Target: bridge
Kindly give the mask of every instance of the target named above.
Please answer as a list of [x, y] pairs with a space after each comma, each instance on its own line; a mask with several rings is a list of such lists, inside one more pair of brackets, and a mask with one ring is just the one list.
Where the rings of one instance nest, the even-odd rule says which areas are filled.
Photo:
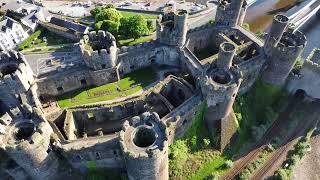
[[320, 1], [318, 0], [313, 0], [311, 1], [298, 11], [293, 14], [289, 16], [288, 15], [291, 24], [292, 23], [295, 27], [295, 31], [297, 30], [304, 25], [304, 23], [308, 21], [312, 16], [320, 12]]

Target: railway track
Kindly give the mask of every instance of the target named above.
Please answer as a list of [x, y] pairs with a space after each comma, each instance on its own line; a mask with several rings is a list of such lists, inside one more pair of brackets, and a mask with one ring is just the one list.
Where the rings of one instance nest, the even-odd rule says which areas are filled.
[[280, 159], [280, 157], [289, 151], [292, 146], [297, 142], [293, 140], [296, 139], [294, 138], [301, 136], [310, 128], [314, 125], [315, 120], [317, 120], [317, 114], [312, 111], [312, 107], [316, 107], [312, 105], [311, 105], [311, 107], [307, 113], [308, 115], [306, 116], [312, 116], [309, 118], [305, 118], [309, 120], [307, 122], [303, 121], [300, 121], [300, 122], [296, 127], [294, 131], [287, 137], [284, 144], [277, 150], [268, 157], [267, 161], [263, 163], [263, 165], [258, 168], [251, 176], [250, 179], [255, 180], [259, 180], [263, 179], [264, 175], [268, 173], [272, 168], [276, 162]]
[[225, 180], [229, 180], [236, 179], [237, 175], [241, 173], [248, 165], [256, 159], [265, 148], [272, 138], [284, 127], [286, 127], [287, 124], [290, 119], [288, 116], [292, 110], [296, 108], [299, 104], [301, 97], [293, 97], [290, 102], [286, 108], [279, 116], [276, 120], [267, 131], [260, 141], [255, 147], [254, 150], [247, 154], [246, 156], [239, 160], [229, 172], [220, 179]]

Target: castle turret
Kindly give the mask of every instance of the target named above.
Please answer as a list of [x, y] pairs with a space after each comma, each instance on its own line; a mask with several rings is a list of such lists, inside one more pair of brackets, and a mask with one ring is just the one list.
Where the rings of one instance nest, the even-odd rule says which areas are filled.
[[181, 47], [185, 44], [186, 40], [186, 36], [188, 28], [187, 24], [188, 14], [186, 10], [178, 10], [176, 11], [170, 7], [169, 10], [166, 10], [168, 7], [164, 9], [164, 15], [157, 20], [157, 38], [161, 43], [166, 44], [172, 46]]
[[157, 113], [150, 113], [146, 112], [139, 116], [133, 117], [130, 121], [126, 121], [123, 126], [123, 129], [120, 133], [120, 143], [122, 151], [129, 180], [166, 180], [169, 178], [168, 169], [168, 134], [165, 123], [161, 122], [159, 117]]
[[301, 54], [306, 45], [307, 41], [303, 33], [299, 31], [296, 31], [291, 27], [288, 28], [288, 17], [281, 15], [276, 15], [268, 38], [264, 47], [264, 51], [266, 59], [266, 67], [262, 74], [262, 79], [266, 82], [270, 84], [280, 86], [284, 84], [297, 59]]
[[83, 54], [84, 60], [87, 66], [95, 70], [99, 70], [109, 68], [115, 67], [117, 62], [117, 50], [116, 41], [114, 37], [111, 33], [103, 31], [98, 31], [98, 33], [97, 34], [94, 30], [88, 34], [90, 35], [85, 35], [81, 41], [80, 40], [80, 45]]
[[204, 71], [200, 81], [202, 93], [207, 102], [208, 108], [205, 117], [206, 122], [210, 130], [217, 125], [215, 124], [220, 122], [218, 121], [229, 115], [232, 109], [233, 104], [241, 83], [242, 79], [242, 74], [237, 66], [232, 66], [232, 62], [235, 52], [236, 48], [234, 44], [230, 43], [223, 43], [220, 45], [219, 56], [217, 62], [211, 65], [211, 67]]
[[289, 19], [287, 16], [280, 14], [276, 15], [275, 14], [273, 21], [269, 34], [268, 34], [266, 42], [264, 46], [264, 50], [267, 56], [272, 52], [270, 52], [272, 48], [272, 47], [276, 46], [279, 42], [283, 34], [287, 29], [289, 24]]
[[15, 118], [12, 118], [12, 122], [6, 126], [7, 134], [0, 136], [1, 148], [21, 167], [29, 174], [32, 179], [40, 180], [45, 179], [54, 179], [52, 175], [57, 174], [58, 168], [58, 162], [57, 158], [51, 149], [50, 144], [50, 137], [53, 132], [51, 128], [47, 122], [42, 121], [35, 116], [31, 116], [30, 120], [27, 117], [19, 119]]
[[222, 25], [231, 26], [229, 27], [234, 27], [238, 25], [242, 25], [243, 23], [247, 8], [247, 4], [246, 0], [220, 0], [217, 10], [216, 15], [216, 19], [217, 24]]

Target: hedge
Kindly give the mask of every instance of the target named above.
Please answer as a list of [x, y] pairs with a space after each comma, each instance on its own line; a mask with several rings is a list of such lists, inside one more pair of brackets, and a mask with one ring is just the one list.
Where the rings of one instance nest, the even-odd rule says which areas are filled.
[[39, 29], [35, 32], [29, 36], [29, 37], [19, 44], [18, 48], [20, 49], [18, 50], [22, 50], [31, 44], [34, 39], [38, 38], [41, 34], [41, 32], [42, 34], [44, 30], [45, 29], [41, 28]]

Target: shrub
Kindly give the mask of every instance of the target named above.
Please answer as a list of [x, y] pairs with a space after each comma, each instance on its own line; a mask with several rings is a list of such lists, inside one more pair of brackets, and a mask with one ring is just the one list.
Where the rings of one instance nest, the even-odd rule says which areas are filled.
[[204, 178], [206, 180], [218, 180], [218, 176], [215, 174], [213, 173]]
[[251, 172], [247, 169], [246, 169], [242, 172], [241, 173], [239, 176], [239, 179], [241, 180], [245, 180], [249, 179], [249, 178], [251, 174]]
[[203, 141], [204, 147], [208, 147], [210, 144], [210, 139], [205, 138], [204, 140], [203, 138]]
[[247, 30], [250, 31], [250, 25], [247, 23], [243, 23], [242, 27]]
[[197, 145], [197, 136], [193, 136], [190, 141], [189, 140], [190, 146], [191, 148], [195, 148]]
[[171, 173], [175, 175], [178, 174], [180, 169], [183, 168], [184, 164], [186, 161], [188, 157], [188, 152], [189, 150], [187, 145], [185, 141], [183, 140], [177, 140], [172, 144], [170, 145], [169, 150], [169, 158], [170, 164], [169, 162]]
[[277, 180], [289, 180], [290, 179], [288, 175], [286, 170], [284, 169], [280, 169], [276, 171], [275, 174], [274, 179]]
[[294, 67], [292, 71], [294, 74], [299, 74], [301, 69], [302, 69], [304, 61], [301, 56], [299, 57], [298, 57], [295, 63]]
[[229, 160], [227, 160], [224, 165], [226, 168], [232, 168], [233, 166], [233, 161]]
[[216, 21], [214, 20], [209, 20], [209, 24], [214, 25], [215, 25]]

